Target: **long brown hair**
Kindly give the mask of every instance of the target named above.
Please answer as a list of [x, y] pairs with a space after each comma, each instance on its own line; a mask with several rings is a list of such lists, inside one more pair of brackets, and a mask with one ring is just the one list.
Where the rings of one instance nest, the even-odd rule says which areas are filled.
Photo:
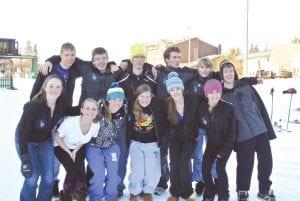
[[166, 99], [167, 107], [167, 120], [172, 124], [170, 125], [174, 125], [178, 124], [178, 120], [176, 111], [176, 106], [174, 101], [172, 97], [170, 96]]
[[[57, 79], [61, 81], [62, 87], [62, 89], [64, 89], [64, 85], [62, 80], [60, 76], [56, 74], [52, 74], [47, 77], [46, 78], [44, 81], [42, 86], [40, 90], [32, 99], [32, 101], [39, 103], [47, 104], [46, 93], [45, 89], [49, 81], [53, 79]], [[61, 94], [61, 95], [63, 94], [63, 90]]]
[[143, 110], [141, 106], [138, 101], [138, 96], [143, 93], [146, 92], [150, 92], [151, 94], [151, 96], [153, 96], [151, 87], [147, 84], [143, 84], [141, 85], [136, 89], [135, 94], [136, 99], [135, 99], [132, 112], [133, 112], [136, 121], [140, 121], [142, 118], [142, 114]]
[[109, 108], [109, 102], [106, 100], [102, 99], [101, 102], [103, 103], [104, 111], [104, 116], [107, 121], [110, 122], [112, 121], [112, 115]]

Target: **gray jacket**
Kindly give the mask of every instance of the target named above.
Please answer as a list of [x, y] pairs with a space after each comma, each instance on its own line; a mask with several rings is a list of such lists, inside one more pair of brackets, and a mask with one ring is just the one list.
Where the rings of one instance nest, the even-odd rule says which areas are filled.
[[[237, 142], [241, 142], [247, 140], [263, 133], [268, 132], [268, 128], [262, 113], [261, 107], [264, 107], [263, 103], [258, 102], [259, 97], [255, 89], [245, 82], [236, 80], [235, 84], [233, 89], [229, 89], [223, 88], [223, 94], [222, 98], [229, 102], [233, 105], [237, 122], [237, 133], [238, 135]], [[272, 128], [271, 132], [274, 130]]]

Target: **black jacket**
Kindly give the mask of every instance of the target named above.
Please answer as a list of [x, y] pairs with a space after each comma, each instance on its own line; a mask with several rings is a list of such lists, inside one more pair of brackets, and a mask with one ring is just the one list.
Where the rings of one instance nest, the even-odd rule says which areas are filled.
[[145, 63], [143, 67], [143, 72], [139, 75], [137, 75], [133, 74], [132, 69], [132, 67], [130, 67], [129, 66], [128, 71], [119, 81], [120, 86], [122, 87], [125, 93], [125, 96], [128, 101], [130, 110], [131, 110], [133, 102], [135, 99], [135, 91], [137, 87], [143, 84], [148, 84], [152, 89], [155, 94], [156, 86], [156, 82], [153, 77], [152, 73], [150, 70], [152, 66], [151, 64]]
[[[153, 121], [155, 128], [155, 134], [158, 141], [158, 145], [162, 148], [160, 149], [167, 149], [168, 137], [166, 134], [166, 130], [167, 124], [165, 117], [164, 104], [163, 102], [154, 97], [153, 97], [149, 106], [148, 107], [150, 110], [153, 116]], [[135, 120], [131, 110], [130, 115], [132, 116], [128, 122], [128, 132], [126, 132], [127, 136], [127, 141], [128, 147], [130, 142], [133, 128]]]
[[198, 127], [199, 122], [197, 121], [198, 117], [199, 98], [198, 100], [198, 98], [185, 95], [184, 98], [184, 109], [183, 122], [179, 122], [175, 125], [171, 125], [169, 121], [168, 124], [169, 134], [169, 138], [184, 141], [195, 140], [198, 136], [198, 131], [199, 125]]
[[28, 154], [28, 150], [27, 145], [28, 142], [34, 142], [36, 143], [44, 141], [52, 137], [52, 133], [51, 130], [55, 125], [63, 116], [65, 112], [66, 108], [61, 98], [59, 98], [56, 103], [56, 106], [52, 118], [51, 117], [51, 111], [49, 107], [45, 104], [43, 104], [31, 101], [26, 103], [23, 108], [23, 113], [19, 122], [16, 133], [18, 140], [19, 140], [20, 152], [21, 155]]
[[202, 101], [199, 107], [199, 121], [200, 127], [205, 129], [208, 140], [207, 143], [219, 150], [218, 153], [221, 157], [233, 148], [234, 142], [236, 138], [236, 122], [233, 107], [228, 103], [220, 100], [217, 105], [213, 108], [211, 112], [209, 112], [208, 107], [209, 107], [207, 101]]
[[165, 84], [169, 73], [173, 71], [177, 72], [179, 77], [183, 82], [184, 86], [187, 87], [187, 83], [198, 75], [197, 70], [186, 67], [181, 68], [167, 67], [162, 66], [158, 68], [157, 69], [157, 79], [156, 77], [157, 85], [157, 97], [161, 100], [166, 100], [167, 97], [169, 97], [169, 94], [166, 87], [166, 84]]
[[[112, 82], [116, 81], [117, 78], [121, 72], [121, 70], [118, 71], [114, 73], [111, 73], [108, 69], [103, 73], [101, 73], [98, 69], [93, 66], [92, 62], [88, 61], [84, 61], [78, 58], [77, 57], [74, 64], [80, 76], [82, 76], [81, 94], [79, 102], [79, 106], [86, 98], [92, 98], [98, 101], [102, 98], [105, 98], [106, 94], [106, 93]], [[47, 60], [51, 62], [51, 63], [60, 62], [61, 59], [60, 56], [53, 56]]]
[[[78, 70], [77, 69], [75, 64], [74, 64], [70, 67], [69, 72], [69, 74], [67, 82], [65, 86], [64, 91], [63, 97], [66, 105], [68, 106], [72, 106], [73, 100], [73, 93], [74, 91], [76, 78], [80, 77], [80, 74]], [[40, 71], [39, 74], [37, 76], [32, 89], [30, 96], [30, 100], [32, 99], [34, 95], [35, 95], [39, 92], [46, 77], [52, 74], [56, 74], [59, 75], [54, 66], [51, 71], [48, 75], [44, 76]], [[61, 62], [56, 60], [51, 63], [54, 65], [60, 63], [58, 62]]]

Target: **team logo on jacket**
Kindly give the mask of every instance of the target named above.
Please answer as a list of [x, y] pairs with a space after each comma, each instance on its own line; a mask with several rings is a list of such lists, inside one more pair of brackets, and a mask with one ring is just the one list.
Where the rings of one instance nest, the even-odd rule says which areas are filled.
[[40, 120], [35, 123], [35, 127], [40, 129], [45, 127], [46, 123], [47, 124], [45, 120]]
[[205, 116], [202, 116], [200, 120], [201, 123], [206, 126], [209, 122], [209, 118]]
[[97, 77], [93, 72], [91, 79], [92, 77], [93, 82], [94, 81], [98, 78]]

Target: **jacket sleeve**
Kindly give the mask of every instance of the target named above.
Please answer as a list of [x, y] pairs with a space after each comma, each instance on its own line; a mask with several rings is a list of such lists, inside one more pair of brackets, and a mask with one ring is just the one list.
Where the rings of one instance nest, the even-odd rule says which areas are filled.
[[20, 155], [28, 154], [28, 137], [30, 133], [32, 130], [34, 119], [34, 111], [32, 110], [32, 106], [30, 106], [30, 103], [28, 103], [24, 105], [23, 109], [23, 113], [21, 117], [21, 119], [16, 130], [17, 133], [16, 134], [19, 141]]
[[236, 139], [236, 121], [234, 113], [234, 111], [232, 108], [228, 111], [230, 114], [230, 118], [228, 120], [229, 127], [228, 132], [226, 136], [225, 142], [224, 143], [218, 154], [219, 156], [220, 154], [221, 158], [231, 152], [233, 148], [235, 139]]
[[257, 78], [255, 77], [244, 77], [239, 80], [242, 80], [246, 82], [250, 85], [256, 85], [257, 83]]
[[61, 61], [61, 57], [58, 55], [54, 55], [49, 58], [45, 60], [47, 61], [45, 62], [49, 62], [53, 64], [57, 64]]
[[269, 140], [275, 139], [276, 137], [275, 131], [274, 131], [272, 123], [269, 117], [269, 115], [263, 101], [262, 100], [260, 96], [253, 86], [250, 86], [252, 91], [251, 92], [255, 102], [261, 114], [265, 124], [268, 131]]
[[[54, 55], [49, 58], [45, 60], [48, 61], [53, 64], [57, 64], [60, 63], [61, 59], [61, 56], [59, 55]], [[86, 61], [81, 59], [77, 57], [76, 56], [74, 64], [76, 65], [81, 64], [85, 64], [90, 62], [88, 61]]]

